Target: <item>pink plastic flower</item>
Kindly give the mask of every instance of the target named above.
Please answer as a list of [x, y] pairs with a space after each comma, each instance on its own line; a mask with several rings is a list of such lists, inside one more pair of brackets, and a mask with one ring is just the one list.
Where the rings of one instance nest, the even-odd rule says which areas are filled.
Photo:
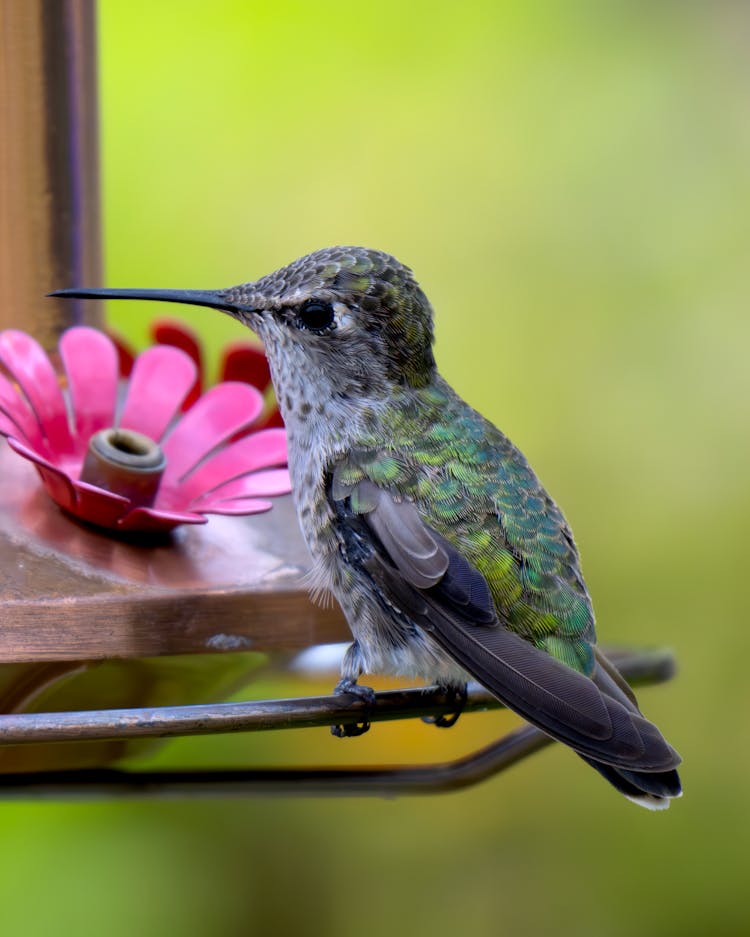
[[[58, 348], [66, 379], [66, 390], [44, 351], [33, 338], [18, 330], [0, 332], [0, 361], [12, 380], [0, 373], [0, 431], [17, 453], [33, 462], [50, 496], [66, 510], [84, 520], [120, 530], [167, 530], [183, 523], [206, 523], [206, 514], [252, 514], [272, 508], [267, 498], [289, 493], [285, 431], [273, 427], [236, 439], [254, 423], [265, 407], [262, 393], [248, 383], [228, 382], [214, 386], [180, 417], [180, 407], [197, 379], [196, 365], [182, 350], [165, 345], [152, 346], [136, 358], [124, 394], [118, 393], [118, 351], [105, 334], [89, 327], [73, 327], [62, 335]], [[129, 497], [81, 479], [91, 437], [110, 427], [138, 432], [161, 446], [167, 463], [151, 504], [139, 504]]]
[[[261, 347], [246, 341], [236, 341], [228, 344], [221, 351], [219, 363], [219, 381], [238, 381], [254, 385], [263, 395], [266, 406], [256, 425], [257, 429], [283, 425], [273, 390], [268, 362]], [[196, 381], [183, 402], [182, 409], [187, 409], [200, 395], [205, 385], [204, 350], [197, 334], [181, 320], [169, 318], [156, 318], [150, 325], [150, 335], [154, 342], [179, 348], [191, 357], [197, 368]], [[110, 330], [109, 333], [117, 348], [121, 376], [127, 377], [132, 369], [135, 355], [129, 343], [119, 334]]]

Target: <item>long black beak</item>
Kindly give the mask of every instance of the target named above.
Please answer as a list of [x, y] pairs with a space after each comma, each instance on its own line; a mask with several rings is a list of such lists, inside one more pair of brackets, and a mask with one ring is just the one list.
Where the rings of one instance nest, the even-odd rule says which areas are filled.
[[119, 299], [159, 301], [212, 307], [235, 315], [239, 311], [252, 312], [250, 309], [228, 302], [221, 291], [150, 289], [73, 288], [68, 288], [49, 293], [48, 296], [53, 297], [80, 299]]

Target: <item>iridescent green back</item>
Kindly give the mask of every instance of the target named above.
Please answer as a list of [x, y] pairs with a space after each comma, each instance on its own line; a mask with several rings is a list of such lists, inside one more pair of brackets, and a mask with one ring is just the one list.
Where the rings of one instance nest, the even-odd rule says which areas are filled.
[[425, 521], [459, 549], [488, 580], [498, 612], [510, 628], [577, 670], [588, 674], [593, 668], [594, 619], [590, 601], [580, 570], [578, 554], [567, 522], [522, 455], [500, 431], [462, 401], [442, 379], [436, 378], [428, 387], [408, 391], [379, 415], [338, 473], [343, 483], [355, 484], [366, 477], [398, 497], [402, 495], [414, 501]]

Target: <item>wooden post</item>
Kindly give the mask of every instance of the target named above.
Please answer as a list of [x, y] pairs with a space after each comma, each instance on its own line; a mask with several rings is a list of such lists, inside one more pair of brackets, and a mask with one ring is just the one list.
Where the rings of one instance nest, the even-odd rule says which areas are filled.
[[51, 352], [61, 331], [74, 323], [98, 324], [101, 315], [99, 304], [70, 303], [44, 298], [50, 290], [77, 283], [98, 284], [101, 277], [95, 33], [95, 0], [0, 0], [0, 328], [20, 327], [33, 335]]

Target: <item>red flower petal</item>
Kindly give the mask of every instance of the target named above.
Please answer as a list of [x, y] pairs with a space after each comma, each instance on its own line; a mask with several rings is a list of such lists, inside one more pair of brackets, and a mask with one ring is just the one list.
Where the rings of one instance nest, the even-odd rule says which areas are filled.
[[209, 492], [195, 499], [193, 505], [196, 510], [207, 510], [209, 504], [212, 511], [216, 505], [224, 502], [241, 498], [266, 497], [271, 497], [289, 493], [291, 485], [288, 469], [272, 469], [247, 474], [229, 481]]
[[8, 442], [9, 446], [20, 455], [33, 463], [43, 481], [45, 488], [53, 499], [64, 508], [74, 511], [76, 504], [76, 494], [69, 478], [60, 468], [50, 462], [37, 451], [30, 448], [14, 437], [9, 437]]
[[34, 463], [36, 467], [44, 467], [65, 477], [68, 477], [63, 470], [53, 463], [42, 453], [38, 450], [29, 446], [25, 443], [15, 437], [9, 437], [8, 442], [9, 446], [20, 455], [25, 458]]
[[197, 369], [197, 377], [182, 405], [183, 410], [189, 409], [201, 395], [203, 382], [202, 377], [204, 372], [201, 347], [199, 340], [193, 331], [179, 320], [165, 319], [158, 319], [151, 325], [151, 333], [155, 341], [161, 344], [178, 348], [186, 353], [195, 362]]
[[136, 430], [157, 441], [163, 436], [169, 424], [195, 380], [197, 371], [194, 362], [184, 353], [170, 346], [152, 346], [137, 357], [129, 383], [127, 397], [119, 422], [119, 427]]
[[182, 479], [180, 487], [187, 501], [197, 497], [240, 475], [255, 471], [261, 468], [283, 465], [287, 462], [287, 447], [286, 434], [283, 430], [273, 429], [258, 432], [240, 439], [215, 453]]
[[49, 495], [58, 505], [74, 513], [76, 509], [76, 497], [70, 481], [65, 474], [55, 468], [36, 464], [36, 468]]
[[246, 498], [248, 499], [233, 499], [221, 502], [213, 503], [208, 507], [202, 508], [207, 514], [229, 515], [246, 515], [266, 512], [272, 509], [273, 505], [272, 502], [265, 500]]
[[259, 424], [259, 429], [276, 428], [283, 428], [285, 424], [277, 405], [274, 400], [274, 405], [268, 414], [265, 419], [261, 420]]
[[117, 525], [119, 530], [146, 531], [167, 531], [181, 524], [204, 524], [208, 521], [204, 515], [191, 512], [168, 511], [139, 507], [126, 514]]
[[0, 412], [4, 413], [4, 418], [10, 427], [10, 431], [0, 430], [4, 434], [15, 436], [32, 446], [43, 451], [45, 455], [49, 454], [47, 445], [35, 416], [28, 405], [26, 400], [4, 375], [0, 374]]
[[95, 433], [114, 424], [118, 377], [118, 358], [114, 345], [105, 334], [92, 328], [76, 327], [66, 331], [60, 339], [59, 350], [67, 376], [72, 405], [78, 455], [83, 456], [87, 449], [90, 437]]
[[74, 453], [74, 444], [69, 425], [66, 405], [55, 371], [41, 346], [30, 336], [23, 332], [11, 329], [0, 332], [0, 360], [20, 385], [34, 412], [51, 450], [60, 455], [68, 455]]
[[225, 381], [239, 381], [251, 384], [263, 393], [271, 382], [270, 371], [267, 359], [262, 349], [243, 342], [237, 342], [227, 346], [224, 353], [220, 380]]
[[134, 364], [136, 355], [128, 341], [118, 332], [108, 327], [106, 335], [114, 342], [118, 360], [118, 369], [120, 377], [127, 378], [131, 374]]
[[184, 415], [164, 443], [163, 448], [168, 461], [162, 486], [177, 484], [182, 476], [195, 466], [210, 452], [235, 433], [253, 423], [262, 409], [263, 401], [261, 394], [252, 386], [234, 382], [214, 386]]
[[71, 482], [76, 492], [76, 504], [73, 512], [81, 519], [106, 527], [114, 527], [122, 516], [127, 512], [130, 502], [127, 498], [110, 491], [72, 478]]

